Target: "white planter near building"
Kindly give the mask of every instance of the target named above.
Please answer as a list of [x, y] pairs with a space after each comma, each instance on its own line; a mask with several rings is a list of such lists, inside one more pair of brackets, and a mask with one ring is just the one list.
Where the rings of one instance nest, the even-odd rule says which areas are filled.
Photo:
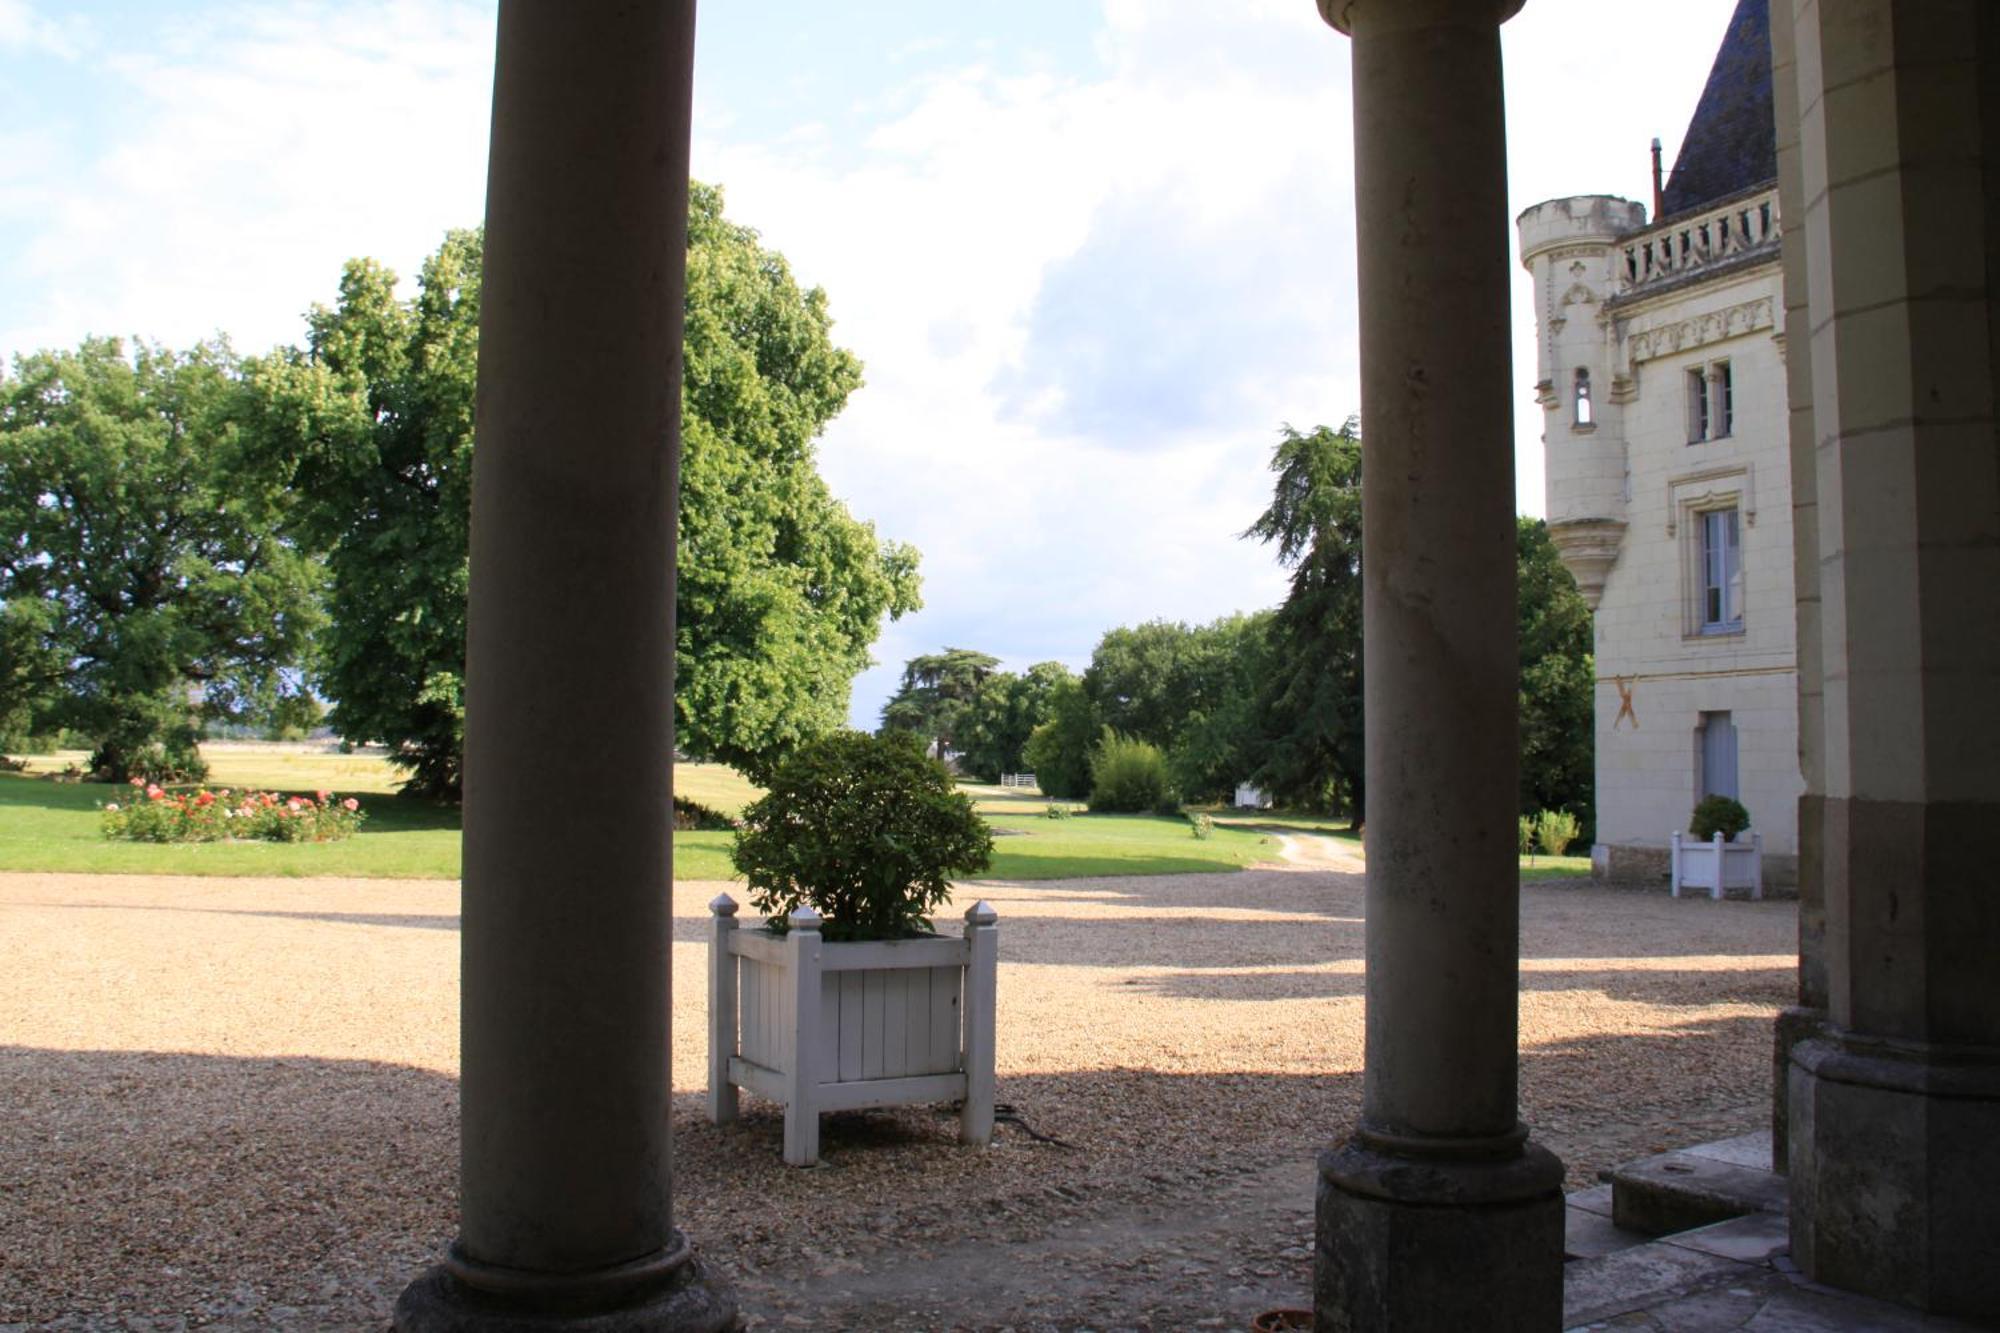
[[1712, 899], [1721, 899], [1729, 889], [1748, 889], [1753, 900], [1763, 897], [1761, 834], [1749, 830], [1747, 842], [1726, 842], [1720, 832], [1709, 842], [1688, 839], [1676, 831], [1671, 838], [1671, 880], [1673, 896], [1678, 897], [1684, 887], [1708, 890]]
[[993, 1133], [998, 914], [983, 900], [966, 911], [963, 936], [864, 942], [825, 942], [820, 915], [807, 907], [794, 911], [783, 936], [765, 928], [738, 928], [735, 901], [724, 893], [710, 903], [714, 921], [710, 974], [709, 1113], [717, 1124], [736, 1118], [740, 1088], [785, 1106], [784, 1161], [809, 1166], [818, 1158], [818, 1116], [823, 1111], [953, 1100], [961, 1100], [960, 1135], [963, 1142], [987, 1145]]

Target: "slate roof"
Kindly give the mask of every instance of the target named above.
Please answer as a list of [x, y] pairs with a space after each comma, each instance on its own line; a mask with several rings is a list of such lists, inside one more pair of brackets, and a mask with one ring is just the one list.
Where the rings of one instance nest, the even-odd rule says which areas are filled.
[[1697, 209], [1771, 180], [1776, 177], [1774, 120], [1769, 25], [1769, 0], [1739, 0], [1663, 193], [1662, 218]]

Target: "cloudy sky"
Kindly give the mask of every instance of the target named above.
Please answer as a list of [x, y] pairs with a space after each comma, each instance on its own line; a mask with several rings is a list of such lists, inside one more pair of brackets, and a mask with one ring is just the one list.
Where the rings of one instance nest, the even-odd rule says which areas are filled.
[[[1082, 667], [1104, 629], [1158, 617], [1194, 621], [1275, 604], [1284, 582], [1267, 549], [1237, 539], [1268, 499], [1267, 458], [1281, 424], [1337, 423], [1358, 409], [1348, 44], [1300, 0], [868, 0], [709, 0], [700, 16], [693, 168], [831, 301], [838, 338], [866, 362], [867, 383], [823, 439], [821, 469], [858, 515], [923, 551], [926, 610], [886, 629], [854, 697], [854, 722], [871, 727], [905, 657], [949, 645], [986, 649], [1016, 668], [1051, 657]], [[182, 344], [222, 331], [244, 352], [299, 339], [307, 307], [331, 299], [342, 260], [367, 253], [408, 275], [448, 229], [480, 219], [495, 6], [454, 0], [0, 0], [0, 357], [104, 332]], [[1512, 210], [1561, 194], [1606, 193], [1649, 199], [1648, 141], [1659, 135], [1671, 162], [1735, 0], [1532, 0], [1505, 28]], [[1517, 504], [1541, 512], [1542, 480], [1530, 292], [1516, 272]]]

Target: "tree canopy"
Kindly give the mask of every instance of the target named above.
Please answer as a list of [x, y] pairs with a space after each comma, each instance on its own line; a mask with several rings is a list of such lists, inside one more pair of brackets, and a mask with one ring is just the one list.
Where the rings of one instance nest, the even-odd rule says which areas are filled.
[[1074, 678], [1062, 663], [1050, 661], [1031, 665], [1025, 673], [995, 672], [987, 681], [959, 723], [957, 743], [963, 768], [983, 781], [997, 782], [1003, 774], [1023, 771], [1029, 766], [1024, 752], [1034, 730], [1051, 716], [1055, 691]]
[[45, 351], [17, 359], [12, 375], [0, 373], [0, 721], [15, 735], [67, 727], [90, 738], [93, 770], [106, 778], [199, 771], [194, 745], [203, 720], [263, 720], [302, 694], [297, 667], [320, 620], [317, 567], [281, 534], [292, 503], [285, 469], [245, 446], [238, 420], [243, 395], [236, 360], [226, 345], [211, 342], [180, 353], [141, 343], [129, 355], [117, 339], [91, 339], [74, 351]]
[[[833, 497], [816, 471], [815, 440], [861, 382], [859, 361], [833, 343], [825, 293], [799, 289], [782, 257], [759, 246], [756, 232], [724, 218], [721, 191], [695, 183], [690, 202], [678, 560], [676, 689], [677, 739], [683, 751], [763, 774], [790, 747], [843, 725], [850, 689], [886, 614], [895, 618], [920, 606], [916, 550], [880, 539]], [[303, 501], [297, 531], [326, 557], [332, 589], [319, 684], [335, 702], [329, 721], [344, 737], [394, 746], [417, 791], [448, 796], [457, 792], [463, 730], [464, 614], [481, 263], [481, 234], [459, 230], [422, 267], [414, 299], [398, 300], [394, 274], [369, 259], [347, 264], [335, 306], [313, 310], [307, 345], [269, 357], [251, 373], [261, 407], [258, 436], [267, 457], [288, 460]]]
[[1254, 779], [1277, 802], [1315, 808], [1344, 808], [1358, 820], [1365, 810], [1365, 755], [1363, 721], [1361, 557], [1362, 553], [1361, 444], [1354, 420], [1335, 430], [1322, 425], [1305, 434], [1285, 426], [1269, 466], [1276, 475], [1272, 503], [1244, 535], [1275, 545], [1278, 560], [1292, 571], [1288, 595], [1273, 616], [1258, 708], [1266, 745]]
[[913, 734], [928, 747], [934, 745], [941, 759], [945, 750], [960, 751], [964, 724], [988, 679], [998, 671], [999, 658], [975, 650], [947, 647], [942, 653], [918, 655], [906, 661], [899, 690], [884, 703], [881, 715], [881, 731]]
[[1517, 520], [1521, 781], [1521, 811], [1566, 810], [1577, 815], [1586, 831], [1594, 826], [1594, 666], [1592, 613], [1560, 558], [1544, 520], [1523, 516]]

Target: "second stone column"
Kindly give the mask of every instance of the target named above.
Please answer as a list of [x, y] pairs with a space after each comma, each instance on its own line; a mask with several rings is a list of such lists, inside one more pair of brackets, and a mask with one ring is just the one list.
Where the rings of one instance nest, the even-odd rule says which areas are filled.
[[1520, 0], [1320, 0], [1324, 17], [1353, 38], [1364, 466], [1364, 616], [1367, 746], [1367, 1045], [1363, 1116], [1352, 1138], [1320, 1158], [1315, 1304], [1321, 1330], [1551, 1330], [1561, 1327], [1562, 1167], [1517, 1120], [1518, 874], [1516, 832], [1518, 775], [1516, 607], [1507, 198], [1499, 26]]

